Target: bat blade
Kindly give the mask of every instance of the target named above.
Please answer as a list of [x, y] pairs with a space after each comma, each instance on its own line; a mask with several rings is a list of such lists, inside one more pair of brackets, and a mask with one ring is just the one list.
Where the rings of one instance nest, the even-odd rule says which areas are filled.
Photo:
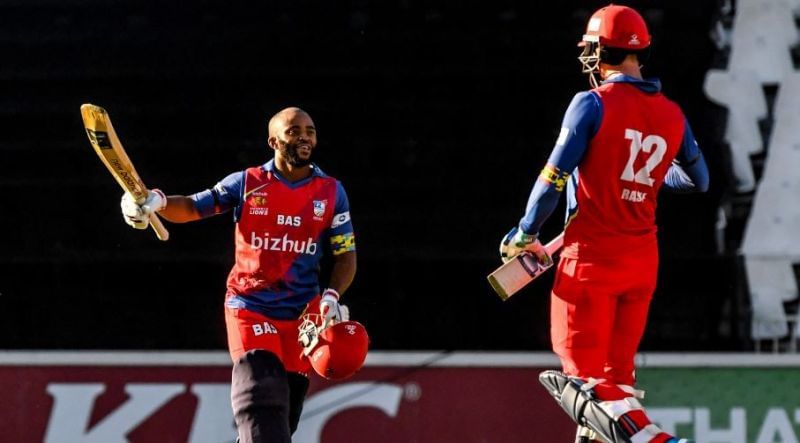
[[[502, 300], [506, 300], [550, 268], [552, 264], [548, 266], [542, 266], [532, 254], [528, 253], [522, 253], [502, 265], [486, 277], [489, 283]], [[545, 249], [551, 257], [563, 247], [563, 232], [545, 245]]]
[[[120, 141], [114, 129], [109, 115], [104, 108], [90, 104], [83, 104], [80, 109], [87, 135], [93, 148], [104, 164], [123, 190], [131, 194], [136, 202], [140, 204], [144, 202], [147, 196], [147, 190]], [[165, 241], [169, 239], [169, 234], [161, 221], [155, 213], [150, 213], [150, 223], [160, 240]]]

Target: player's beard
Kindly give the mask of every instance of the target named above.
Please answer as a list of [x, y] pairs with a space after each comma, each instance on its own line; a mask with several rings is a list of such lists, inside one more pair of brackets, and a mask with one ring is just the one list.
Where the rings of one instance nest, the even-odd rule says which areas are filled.
[[298, 147], [299, 143], [293, 142], [287, 142], [279, 141], [281, 154], [291, 166], [299, 168], [311, 164], [311, 160], [313, 153], [313, 145], [308, 144], [312, 147], [308, 157], [306, 158], [301, 157], [298, 151]]

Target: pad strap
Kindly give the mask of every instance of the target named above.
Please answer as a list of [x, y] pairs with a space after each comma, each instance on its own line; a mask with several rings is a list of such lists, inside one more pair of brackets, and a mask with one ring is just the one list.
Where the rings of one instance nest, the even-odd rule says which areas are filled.
[[663, 431], [657, 426], [653, 424], [649, 424], [642, 429], [631, 437], [630, 440], [631, 443], [647, 443], [653, 440], [654, 438], [663, 433]]
[[603, 401], [597, 402], [600, 408], [602, 408], [613, 420], [618, 421], [620, 417], [634, 410], [641, 410], [644, 408], [637, 399], [633, 397], [628, 397], [620, 400], [610, 401]]
[[630, 394], [634, 397], [638, 399], [644, 399], [645, 397], [645, 391], [643, 390], [635, 389], [633, 386], [621, 384], [616, 385], [623, 391]]

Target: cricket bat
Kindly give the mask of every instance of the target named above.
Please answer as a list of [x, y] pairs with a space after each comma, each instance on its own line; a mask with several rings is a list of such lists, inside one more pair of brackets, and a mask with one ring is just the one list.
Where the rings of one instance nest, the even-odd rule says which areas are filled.
[[[487, 279], [492, 287], [504, 302], [505, 301], [552, 266], [542, 266], [532, 254], [524, 252], [505, 263], [488, 275]], [[562, 232], [543, 247], [551, 257], [563, 247], [563, 239], [564, 233]]]
[[[80, 109], [86, 131], [92, 146], [102, 161], [122, 188], [131, 195], [138, 204], [142, 204], [147, 196], [147, 190], [122, 145], [112, 125], [109, 114], [104, 108], [90, 104], [83, 104]], [[169, 239], [169, 234], [161, 221], [155, 213], [150, 213], [150, 224], [153, 228], [159, 240], [165, 241]]]

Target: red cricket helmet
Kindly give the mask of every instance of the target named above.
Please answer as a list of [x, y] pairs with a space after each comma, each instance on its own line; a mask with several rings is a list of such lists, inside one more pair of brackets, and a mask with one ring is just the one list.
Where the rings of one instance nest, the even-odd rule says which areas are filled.
[[[313, 315], [307, 315], [306, 319], [300, 327], [301, 341], [308, 344], [304, 353], [308, 357], [312, 367], [320, 376], [332, 380], [339, 380], [347, 378], [355, 374], [363, 365], [368, 351], [369, 339], [366, 329], [363, 325], [355, 321], [343, 321], [321, 329]], [[310, 338], [308, 342], [303, 341], [303, 334], [307, 334]]]
[[631, 50], [641, 50], [650, 46], [651, 38], [646, 23], [640, 14], [635, 10], [629, 7], [611, 4], [596, 11], [589, 20], [585, 33], [579, 46], [584, 46], [588, 43], [599, 43], [601, 46]]

